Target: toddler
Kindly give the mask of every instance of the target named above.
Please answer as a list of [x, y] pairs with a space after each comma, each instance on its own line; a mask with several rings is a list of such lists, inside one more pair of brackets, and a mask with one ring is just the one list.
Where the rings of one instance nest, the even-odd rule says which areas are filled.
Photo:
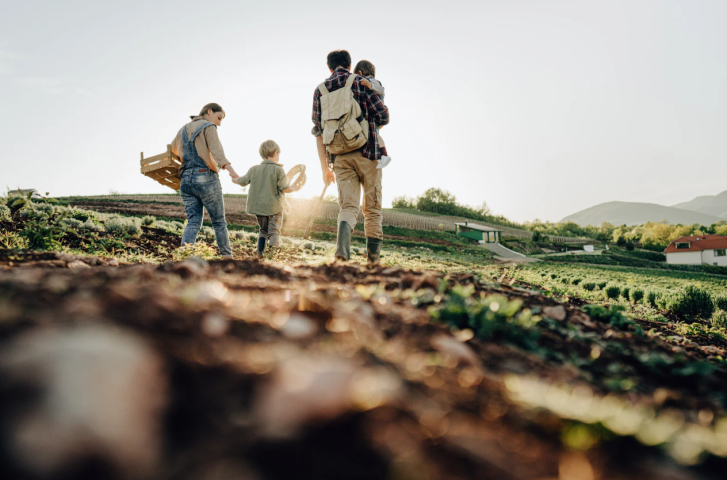
[[267, 140], [260, 145], [259, 152], [263, 160], [261, 164], [251, 167], [246, 174], [233, 180], [234, 183], [244, 186], [250, 185], [247, 201], [246, 212], [257, 217], [259, 228], [259, 234], [257, 246], [258, 257], [262, 257], [266, 247], [266, 242], [272, 247], [278, 247], [283, 221], [283, 209], [284, 194], [293, 192], [297, 190], [291, 188], [282, 165], [278, 163], [280, 155], [280, 148], [274, 140]]
[[[381, 99], [382, 103], [384, 102], [385, 90], [382, 84], [375, 77], [375, 66], [370, 62], [366, 60], [360, 60], [357, 64], [354, 70], [355, 74], [365, 77], [361, 82], [363, 85], [377, 93]], [[382, 156], [377, 166], [380, 169], [385, 167], [393, 160], [388, 156], [384, 141], [378, 130], [381, 127], [377, 127], [377, 132], [379, 146], [382, 153]]]

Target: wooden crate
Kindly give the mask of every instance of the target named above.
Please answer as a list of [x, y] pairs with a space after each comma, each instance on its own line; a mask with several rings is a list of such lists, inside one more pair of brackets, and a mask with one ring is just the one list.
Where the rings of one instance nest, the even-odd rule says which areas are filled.
[[180, 171], [182, 164], [180, 159], [176, 154], [172, 153], [171, 145], [168, 145], [165, 153], [146, 158], [141, 151], [141, 173], [153, 179], [163, 185], [171, 188], [175, 190], [179, 190], [181, 180], [180, 175]]

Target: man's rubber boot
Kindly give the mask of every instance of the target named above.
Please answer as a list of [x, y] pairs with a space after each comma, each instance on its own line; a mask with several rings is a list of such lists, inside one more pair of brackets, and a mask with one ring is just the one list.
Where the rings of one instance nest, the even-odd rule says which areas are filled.
[[366, 242], [368, 261], [368, 265], [378, 265], [380, 261], [382, 245], [383, 241], [381, 239], [373, 238], [367, 238]]
[[352, 228], [346, 221], [341, 221], [338, 226], [337, 241], [337, 248], [335, 254], [335, 259], [347, 261], [350, 259], [350, 248]]
[[266, 244], [266, 238], [261, 236], [258, 237], [257, 247], [257, 251], [258, 257], [262, 257], [265, 250]]

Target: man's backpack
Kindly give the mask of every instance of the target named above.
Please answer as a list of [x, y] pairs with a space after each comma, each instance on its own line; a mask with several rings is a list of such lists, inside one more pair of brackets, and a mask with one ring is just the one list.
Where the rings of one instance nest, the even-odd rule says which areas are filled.
[[357, 75], [351, 74], [347, 79], [345, 86], [333, 92], [329, 92], [324, 83], [318, 87], [321, 94], [321, 123], [323, 128], [322, 141], [327, 147], [330, 154], [338, 155], [359, 149], [367, 143], [369, 135], [368, 122], [364, 119], [360, 106], [353, 96], [352, 85]]

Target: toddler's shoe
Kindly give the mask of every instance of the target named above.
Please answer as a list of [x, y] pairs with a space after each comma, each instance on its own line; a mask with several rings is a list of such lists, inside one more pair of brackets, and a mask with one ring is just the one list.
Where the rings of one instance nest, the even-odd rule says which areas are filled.
[[378, 169], [382, 169], [389, 165], [392, 159], [390, 156], [382, 156], [377, 166]]

